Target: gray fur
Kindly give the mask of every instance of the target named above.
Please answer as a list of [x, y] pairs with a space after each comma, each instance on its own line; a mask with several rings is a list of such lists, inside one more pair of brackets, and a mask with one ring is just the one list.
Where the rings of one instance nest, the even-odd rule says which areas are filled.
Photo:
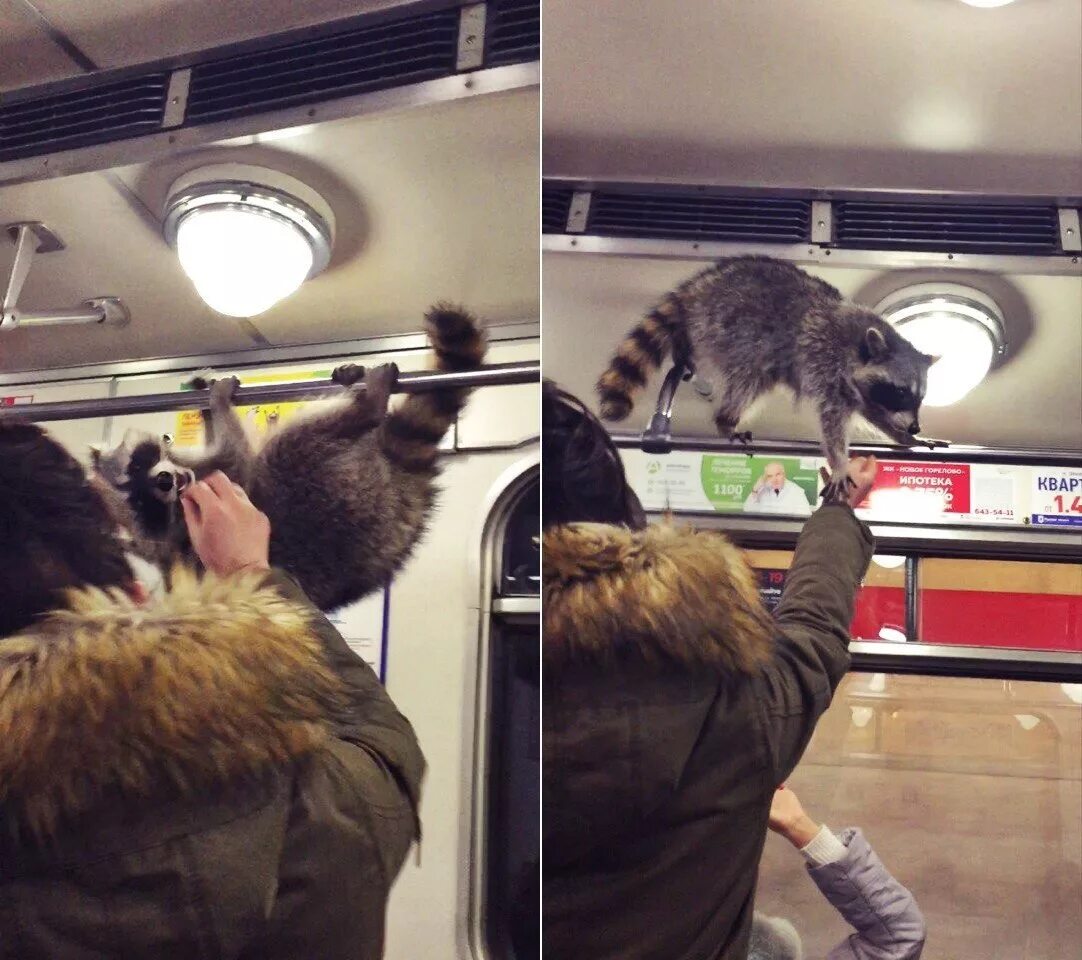
[[[874, 312], [845, 300], [836, 288], [788, 263], [763, 256], [723, 259], [677, 287], [624, 342], [599, 384], [604, 417], [620, 420], [630, 409], [630, 393], [646, 381], [645, 361], [653, 365], [659, 353], [668, 352], [716, 389], [715, 423], [721, 436], [735, 437], [737, 427], [752, 402], [776, 386], [785, 385], [817, 406], [823, 447], [833, 477], [845, 478], [848, 458], [848, 434], [854, 417], [861, 416], [893, 441], [909, 446], [917, 441], [919, 408], [927, 386], [927, 371], [934, 359], [921, 353]], [[838, 479], [823, 494], [829, 500], [844, 494], [844, 480]], [[881, 402], [896, 386], [910, 392], [908, 396], [890, 400], [890, 410]]]
[[[437, 445], [465, 403], [469, 391], [457, 390], [413, 395], [388, 415], [388, 400], [398, 369], [389, 364], [367, 370], [350, 364], [335, 371], [334, 379], [342, 385], [346, 400], [319, 414], [303, 415], [274, 429], [260, 449], [255, 450], [231, 402], [239, 382], [232, 378], [211, 382], [209, 421], [213, 442], [203, 454], [189, 457], [173, 452], [172, 460], [201, 477], [218, 469], [246, 489], [253, 503], [268, 515], [272, 526], [271, 563], [292, 573], [318, 608], [330, 610], [355, 601], [387, 583], [408, 558], [422, 536], [436, 499]], [[426, 318], [441, 369], [468, 369], [481, 365], [485, 351], [482, 332], [471, 315], [452, 307], [438, 306]], [[364, 390], [351, 389], [363, 380]]]

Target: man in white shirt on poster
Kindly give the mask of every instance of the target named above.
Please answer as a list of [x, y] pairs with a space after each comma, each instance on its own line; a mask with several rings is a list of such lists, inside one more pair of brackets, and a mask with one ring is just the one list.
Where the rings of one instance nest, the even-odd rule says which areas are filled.
[[805, 516], [811, 515], [811, 507], [804, 491], [800, 486], [786, 478], [785, 470], [781, 462], [773, 461], [767, 464], [762, 475], [745, 501], [743, 509], [747, 512], [769, 513]]

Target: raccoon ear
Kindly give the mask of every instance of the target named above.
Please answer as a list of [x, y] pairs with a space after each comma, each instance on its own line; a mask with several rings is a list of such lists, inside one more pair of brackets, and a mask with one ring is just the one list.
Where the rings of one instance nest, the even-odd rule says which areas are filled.
[[942, 359], [942, 355], [929, 355], [925, 354], [924, 356], [928, 363], [928, 366], [930, 367], [938, 363]]
[[881, 362], [889, 356], [890, 350], [885, 336], [879, 329], [870, 325], [865, 331], [864, 344], [864, 352], [866, 359], [872, 362]]
[[100, 467], [101, 460], [103, 455], [103, 449], [101, 444], [91, 444], [89, 447], [89, 452], [91, 464], [96, 468]]

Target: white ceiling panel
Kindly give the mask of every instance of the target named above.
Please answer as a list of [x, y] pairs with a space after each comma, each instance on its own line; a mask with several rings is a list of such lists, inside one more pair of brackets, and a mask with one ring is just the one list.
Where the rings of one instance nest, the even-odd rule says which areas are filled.
[[[254, 345], [242, 324], [213, 313], [198, 298], [156, 225], [171, 184], [178, 175], [207, 164], [229, 161], [267, 166], [296, 177], [323, 194], [336, 214], [337, 236], [330, 268], [253, 322], [258, 334], [275, 346], [419, 331], [424, 310], [437, 299], [459, 300], [493, 323], [539, 318], [537, 233], [538, 96], [536, 90], [500, 94], [311, 126], [283, 136], [263, 136], [183, 153], [147, 165], [0, 188], [0, 224], [26, 219], [44, 221], [62, 237], [68, 249], [36, 259], [20, 303], [22, 309], [70, 307], [91, 296], [118, 295], [129, 307], [133, 318], [128, 328], [27, 328], [0, 335], [0, 370], [23, 371], [85, 363], [234, 350]], [[15, 248], [0, 236], [0, 272], [9, 271]]]
[[0, 92], [63, 79], [82, 73], [82, 69], [51, 39], [40, 21], [22, 0], [0, 0]]
[[545, 0], [544, 114], [544, 166], [546, 175], [606, 178], [667, 178], [705, 182], [834, 187], [945, 189], [1062, 194], [1082, 194], [1082, 4], [1077, 0], [1021, 0], [999, 9], [977, 9], [955, 0], [771, 0], [765, 3], [706, 0], [668, 0], [631, 4], [617, 0]]
[[[1048, 447], [1082, 449], [1082, 277], [1004, 277], [951, 271], [938, 279], [972, 285], [992, 295], [1005, 312], [1009, 349], [1004, 362], [956, 406], [924, 409], [921, 419], [925, 434], [958, 443], [1000, 447]], [[593, 385], [620, 339], [665, 292], [705, 265], [698, 263], [549, 253], [544, 256], [544, 372], [597, 410]], [[900, 286], [937, 279], [936, 274], [925, 271], [890, 272], [822, 267], [806, 269], [869, 306]], [[761, 438], [816, 440], [816, 420], [811, 409], [794, 409], [791, 399], [780, 392], [768, 398], [747, 420], [747, 428]], [[710, 406], [686, 386], [679, 388], [675, 408], [673, 433], [716, 437]], [[631, 418], [616, 428], [642, 431], [649, 420], [662, 378], [659, 372], [639, 397]]]
[[36, 9], [53, 28], [69, 40], [100, 69], [124, 67], [338, 19], [402, 4], [400, 0], [272, 0], [97, 0], [82, 3], [71, 0], [0, 0], [0, 91], [83, 74], [83, 70], [48, 39], [48, 29], [32, 11]]

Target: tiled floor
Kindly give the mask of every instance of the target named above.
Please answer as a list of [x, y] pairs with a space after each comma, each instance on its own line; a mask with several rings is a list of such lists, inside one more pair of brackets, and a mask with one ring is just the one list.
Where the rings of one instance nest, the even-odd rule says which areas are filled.
[[[1077, 689], [1046, 684], [853, 674], [845, 681], [790, 784], [812, 817], [833, 827], [860, 826], [888, 868], [914, 892], [928, 923], [929, 937], [923, 960], [1082, 960], [1082, 710]], [[802, 931], [807, 958], [816, 960], [850, 932], [806, 876], [800, 855], [778, 837], [770, 836], [761, 866], [758, 908], [788, 918]]]

